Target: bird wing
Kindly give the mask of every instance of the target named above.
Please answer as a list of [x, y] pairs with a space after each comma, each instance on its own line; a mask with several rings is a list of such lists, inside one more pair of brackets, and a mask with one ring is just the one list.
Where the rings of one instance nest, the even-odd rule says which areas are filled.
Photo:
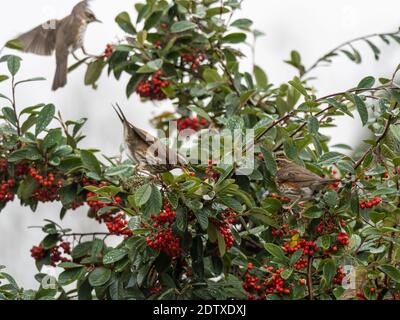
[[131, 127], [135, 132], [141, 138], [150, 146], [154, 146], [154, 149], [156, 152], [155, 156], [161, 160], [167, 161], [167, 163], [175, 163], [181, 165], [186, 165], [187, 163], [186, 159], [176, 151], [170, 148], [166, 145], [159, 139], [153, 136], [149, 133], [130, 124]]
[[21, 35], [17, 39], [23, 44], [23, 51], [32, 53], [40, 55], [50, 55], [54, 52], [56, 43], [57, 29], [59, 24], [59, 20], [52, 20], [44, 24], [40, 25], [33, 29]]

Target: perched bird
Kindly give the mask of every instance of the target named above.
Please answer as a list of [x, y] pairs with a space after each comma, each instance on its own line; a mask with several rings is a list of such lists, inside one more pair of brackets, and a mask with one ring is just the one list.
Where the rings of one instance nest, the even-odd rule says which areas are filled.
[[276, 176], [276, 181], [281, 191], [290, 196], [291, 195], [296, 196], [302, 198], [310, 198], [318, 192], [327, 185], [339, 181], [336, 179], [325, 179], [312, 172], [290, 160], [284, 157], [277, 157], [278, 170]]
[[187, 163], [186, 159], [177, 152], [178, 151], [173, 150], [164, 144], [157, 138], [147, 132], [132, 125], [126, 118], [120, 107], [118, 105], [114, 108], [123, 125], [125, 142], [130, 153], [133, 158], [138, 164], [136, 171], [143, 169], [153, 174], [158, 174], [170, 171], [176, 168], [180, 168], [186, 170]]
[[85, 55], [88, 55], [84, 47], [83, 41], [86, 30], [88, 24], [94, 22], [100, 22], [88, 5], [89, 0], [85, 0], [77, 4], [73, 9], [71, 14], [61, 20], [51, 20], [35, 28], [30, 31], [19, 36], [16, 40], [21, 44], [23, 51], [41, 55], [52, 55], [56, 50], [56, 71], [53, 83], [52, 89], [55, 90], [66, 85], [67, 79], [68, 61], [68, 57], [71, 52], [74, 56], [74, 51], [81, 48]]

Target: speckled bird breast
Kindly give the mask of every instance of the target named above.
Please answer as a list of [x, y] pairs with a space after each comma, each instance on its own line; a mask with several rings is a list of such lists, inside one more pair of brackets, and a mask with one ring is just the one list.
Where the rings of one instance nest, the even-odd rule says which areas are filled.
[[82, 22], [78, 30], [77, 39], [76, 43], [75, 44], [73, 49], [75, 50], [82, 47], [84, 43], [84, 39], [87, 28], [87, 24], [86, 22]]

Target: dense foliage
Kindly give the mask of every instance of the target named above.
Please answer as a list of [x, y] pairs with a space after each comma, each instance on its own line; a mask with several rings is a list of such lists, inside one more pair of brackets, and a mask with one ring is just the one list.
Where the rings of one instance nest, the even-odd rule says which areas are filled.
[[[240, 163], [229, 165], [211, 157], [208, 164], [192, 164], [192, 172], [178, 174], [164, 173], [157, 179], [133, 172], [135, 164], [129, 159], [100, 157], [96, 151], [79, 148], [86, 119], [65, 122], [53, 104], [42, 104], [20, 109], [15, 102], [16, 89], [24, 82], [16, 80], [21, 59], [13, 55], [3, 56], [0, 61], [7, 64], [10, 76], [0, 76], [0, 81], [11, 81], [11, 96], [0, 95], [10, 105], [2, 109], [0, 133], [0, 210], [16, 198], [35, 212], [38, 203], [59, 201], [61, 218], [82, 205], [89, 208], [88, 217], [104, 224], [104, 233], [77, 234], [48, 219], [42, 229], [45, 239], [30, 250], [39, 271], [35, 279], [40, 283], [38, 290], [22, 290], [6, 272], [0, 272], [0, 298], [11, 299], [244, 299], [400, 299], [400, 226], [400, 138], [399, 113], [400, 91], [395, 82], [395, 73], [391, 79], [366, 77], [356, 87], [318, 99], [312, 80], [305, 77], [323, 62], [328, 64], [336, 55], [343, 54], [359, 64], [362, 56], [353, 43], [365, 40], [379, 59], [380, 50], [375, 42], [400, 42], [398, 33], [367, 36], [348, 42], [325, 55], [310, 68], [303, 66], [299, 53], [292, 51], [289, 62], [300, 74], [289, 82], [277, 86], [270, 83], [264, 71], [255, 64], [253, 73], [243, 72], [239, 66], [243, 56], [238, 45], [261, 36], [248, 19], [234, 19], [234, 12], [241, 7], [239, 0], [148, 0], [136, 5], [137, 17], [134, 23], [126, 11], [117, 16], [116, 21], [128, 35], [123, 42], [108, 46], [104, 54], [97, 58], [88, 57], [69, 69], [88, 64], [85, 83], [94, 86], [105, 69], [119, 80], [123, 73], [131, 75], [126, 90], [128, 96], [136, 93], [146, 100], [169, 100], [175, 107], [175, 113], [163, 113], [152, 121], [156, 127], [167, 131], [169, 121], [178, 120], [178, 130], [191, 129], [195, 132], [255, 129], [255, 170], [249, 176], [236, 174]], [[275, 157], [279, 152], [318, 175], [339, 179], [310, 200], [294, 201], [280, 189], [274, 178], [278, 169]], [[352, 115], [355, 111], [359, 113], [362, 123], [370, 129], [371, 137], [353, 154], [347, 145], [336, 146], [335, 150], [343, 149], [345, 153], [329, 150], [329, 138], [320, 130], [332, 126], [335, 118]], [[57, 280], [39, 272], [44, 265], [63, 269]], [[111, 248], [106, 241], [109, 236], [120, 236], [120, 245]], [[353, 287], [346, 287], [345, 279], [350, 279]], [[352, 274], [345, 276], [350, 265]]]

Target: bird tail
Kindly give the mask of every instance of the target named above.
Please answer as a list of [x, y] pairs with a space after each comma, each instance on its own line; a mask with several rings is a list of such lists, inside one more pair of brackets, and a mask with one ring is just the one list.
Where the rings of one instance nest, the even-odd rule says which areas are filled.
[[57, 61], [57, 64], [56, 71], [53, 83], [52, 90], [55, 91], [59, 88], [63, 87], [66, 85], [67, 81], [67, 74], [68, 68], [67, 63], [68, 65], [67, 59], [64, 59]]

